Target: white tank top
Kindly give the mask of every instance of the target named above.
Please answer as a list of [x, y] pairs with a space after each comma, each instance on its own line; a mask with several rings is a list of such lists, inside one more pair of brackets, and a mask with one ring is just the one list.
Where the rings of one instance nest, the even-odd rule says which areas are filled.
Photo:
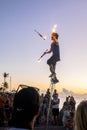
[[58, 99], [53, 99], [53, 102], [58, 104], [52, 105], [52, 108], [59, 108], [59, 103], [56, 103], [60, 100]]

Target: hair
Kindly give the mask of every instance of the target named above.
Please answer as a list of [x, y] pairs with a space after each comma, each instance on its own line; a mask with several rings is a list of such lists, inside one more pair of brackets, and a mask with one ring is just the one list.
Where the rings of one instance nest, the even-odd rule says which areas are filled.
[[59, 36], [58, 33], [53, 32], [52, 35], [57, 37], [56, 38], [57, 40]]
[[75, 124], [76, 130], [87, 130], [87, 101], [83, 101], [78, 105], [75, 115]]
[[32, 87], [28, 87], [30, 88], [24, 88], [17, 93], [14, 98], [13, 106], [13, 110], [12, 119], [10, 123], [11, 126], [19, 128], [21, 127], [22, 128], [30, 128], [29, 124], [37, 114], [39, 110], [40, 103], [39, 98], [39, 93]]

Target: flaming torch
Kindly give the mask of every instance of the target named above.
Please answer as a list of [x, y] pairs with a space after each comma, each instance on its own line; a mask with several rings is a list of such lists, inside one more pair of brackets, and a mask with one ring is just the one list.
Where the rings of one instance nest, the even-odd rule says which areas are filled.
[[56, 32], [57, 26], [57, 24], [55, 24], [52, 29], [52, 33], [55, 32]]
[[46, 36], [44, 36], [36, 30], [33, 30], [44, 40], [46, 40]]
[[41, 59], [44, 55], [45, 55], [48, 50], [47, 48], [43, 54], [42, 54], [38, 60], [39, 63]]

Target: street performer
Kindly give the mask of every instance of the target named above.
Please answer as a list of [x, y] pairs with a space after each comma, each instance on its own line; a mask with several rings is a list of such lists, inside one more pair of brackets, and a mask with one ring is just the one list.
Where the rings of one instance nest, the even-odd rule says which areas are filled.
[[59, 33], [53, 32], [51, 36], [52, 43], [51, 44], [50, 51], [49, 49], [46, 53], [45, 51], [45, 54], [48, 54], [52, 52], [52, 56], [47, 60], [47, 63], [49, 66], [51, 74], [49, 77], [51, 77], [54, 84], [55, 83], [59, 82], [59, 81], [56, 77], [55, 66], [56, 68], [56, 64], [59, 60], [60, 62], [60, 51], [58, 39], [59, 35], [57, 34]]

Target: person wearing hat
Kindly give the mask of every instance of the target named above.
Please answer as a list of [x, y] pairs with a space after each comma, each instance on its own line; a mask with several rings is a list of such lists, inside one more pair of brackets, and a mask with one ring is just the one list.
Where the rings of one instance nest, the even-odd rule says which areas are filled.
[[51, 73], [52, 74], [48, 77], [54, 77], [53, 80], [54, 84], [55, 83], [59, 82], [56, 77], [55, 69], [57, 61], [60, 61], [60, 52], [58, 38], [59, 37], [58, 33], [53, 32], [51, 36], [52, 43], [51, 44], [50, 50], [49, 50], [46, 52], [44, 53], [47, 54], [52, 52], [53, 53], [51, 57], [47, 60], [47, 65], [48, 63]]
[[25, 88], [21, 89], [18, 93], [17, 92], [14, 98], [13, 107], [12, 120], [11, 118], [10, 125], [10, 129], [8, 130], [33, 130], [35, 122], [36, 119], [39, 113], [40, 102], [39, 101], [39, 95], [38, 91], [35, 88], [31, 87], [27, 87], [29, 88]]

